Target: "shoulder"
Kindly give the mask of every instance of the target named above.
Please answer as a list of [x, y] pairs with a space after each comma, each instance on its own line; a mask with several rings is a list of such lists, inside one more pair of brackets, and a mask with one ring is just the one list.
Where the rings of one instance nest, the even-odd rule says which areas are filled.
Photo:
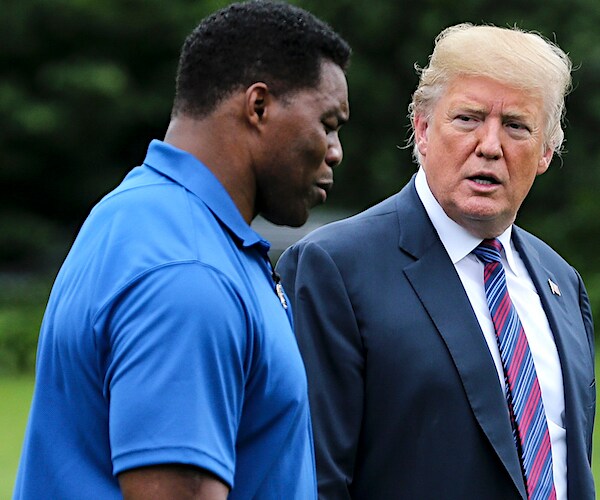
[[561, 285], [561, 292], [564, 294], [568, 288], [572, 290], [574, 296], [586, 295], [584, 283], [579, 273], [571, 264], [549, 245], [537, 237], [526, 231], [521, 228], [515, 226], [513, 229], [513, 242], [532, 277], [536, 276], [541, 281], [545, 281], [549, 278]]
[[132, 330], [126, 325], [135, 325], [146, 324], [147, 328], [141, 328], [144, 335], [161, 330], [160, 325], [169, 325], [163, 333], [167, 336], [171, 335], [169, 331], [183, 332], [185, 324], [189, 327], [185, 329], [198, 333], [202, 331], [207, 332], [230, 326], [235, 330], [248, 325], [249, 315], [248, 306], [242, 292], [236, 284], [219, 270], [196, 261], [189, 261], [163, 265], [149, 270], [129, 282], [111, 295], [106, 297], [103, 304], [99, 304], [93, 322], [99, 331], [114, 332], [125, 326], [124, 332]]
[[548, 267], [556, 269], [566, 269], [575, 271], [568, 261], [547, 243], [538, 237], [518, 226], [513, 226], [513, 241], [518, 251], [527, 255], [533, 255], [538, 258], [541, 263]]
[[389, 232], [394, 232], [395, 225], [397, 233], [397, 220], [396, 199], [398, 195], [395, 195], [353, 216], [327, 224], [312, 232], [296, 243], [296, 247], [300, 248], [310, 245], [317, 245], [332, 251], [341, 250], [348, 247], [351, 242], [353, 247], [368, 244], [371, 240], [389, 236]]
[[145, 166], [134, 168], [116, 188], [101, 199], [91, 212], [86, 224], [93, 222], [96, 226], [104, 225], [111, 229], [117, 229], [133, 231], [133, 235], [142, 234], [145, 240], [160, 231], [166, 231], [174, 225], [191, 224], [191, 206], [187, 190], [181, 185]]
[[85, 272], [95, 276], [107, 286], [103, 290], [118, 290], [151, 270], [175, 264], [193, 261], [204, 262], [233, 276], [235, 246], [231, 242], [231, 236], [205, 204], [180, 185], [148, 168], [139, 167], [131, 171], [121, 185], [106, 196], [94, 207], [81, 229], [65, 263], [70, 272]]

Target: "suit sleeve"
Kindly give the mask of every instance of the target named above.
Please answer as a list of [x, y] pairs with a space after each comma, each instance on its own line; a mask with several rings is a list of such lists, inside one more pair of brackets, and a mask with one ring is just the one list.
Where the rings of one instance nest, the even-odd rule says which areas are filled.
[[[590, 354], [593, 367], [595, 366], [594, 359], [594, 330], [593, 319], [590, 302], [582, 279], [578, 272], [575, 270], [579, 283], [579, 303], [583, 321], [585, 328], [590, 349]], [[588, 422], [588, 427], [586, 430], [586, 439], [588, 459], [591, 464], [592, 448], [592, 434], [593, 430], [596, 404], [596, 396], [595, 377], [594, 382], [590, 389], [592, 396], [592, 405], [587, 408]]]
[[585, 327], [592, 357], [594, 356], [594, 328], [591, 307], [587, 293], [582, 279], [578, 272], [575, 270], [579, 283], [579, 302], [583, 320]]
[[316, 243], [301, 243], [285, 252], [279, 261], [276, 269], [281, 274], [284, 287], [292, 303], [295, 321], [295, 331], [307, 371], [314, 434], [319, 497], [327, 500], [350, 498], [350, 490], [360, 437], [364, 394], [364, 352], [358, 325], [344, 280], [331, 256]]

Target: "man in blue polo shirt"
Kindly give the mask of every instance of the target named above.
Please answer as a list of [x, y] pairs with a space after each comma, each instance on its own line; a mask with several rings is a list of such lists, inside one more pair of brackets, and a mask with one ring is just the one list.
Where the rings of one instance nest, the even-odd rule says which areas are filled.
[[186, 40], [181, 53], [172, 118], [164, 140], [151, 142], [144, 164], [133, 169], [119, 186], [98, 203], [85, 222], [58, 275], [49, 300], [40, 335], [35, 392], [14, 495], [15, 499], [217, 498], [316, 499], [316, 485], [305, 372], [293, 334], [287, 300], [268, 259], [269, 244], [249, 227], [258, 213], [274, 223], [297, 226], [306, 222], [309, 208], [325, 200], [343, 151], [337, 133], [349, 114], [345, 73], [351, 49], [335, 32], [307, 12], [283, 3], [255, 1], [231, 5], [205, 19]]

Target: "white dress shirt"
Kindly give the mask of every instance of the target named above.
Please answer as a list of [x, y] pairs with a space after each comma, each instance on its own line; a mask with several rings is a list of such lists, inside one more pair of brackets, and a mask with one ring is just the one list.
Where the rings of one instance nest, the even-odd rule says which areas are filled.
[[[558, 500], [567, 499], [566, 431], [564, 425], [564, 392], [561, 366], [553, 336], [538, 294], [525, 266], [511, 240], [512, 226], [498, 237], [504, 248], [501, 257], [505, 271], [508, 291], [522, 324], [528, 340], [540, 387], [542, 399], [547, 419], [552, 449], [554, 483]], [[461, 226], [448, 217], [431, 192], [427, 182], [424, 170], [420, 168], [416, 177], [416, 189], [429, 217], [458, 273], [484, 335], [487, 344], [495, 364], [500, 383], [505, 389], [505, 378], [495, 332], [486, 298], [483, 279], [483, 263], [471, 252], [483, 240], [474, 236]]]

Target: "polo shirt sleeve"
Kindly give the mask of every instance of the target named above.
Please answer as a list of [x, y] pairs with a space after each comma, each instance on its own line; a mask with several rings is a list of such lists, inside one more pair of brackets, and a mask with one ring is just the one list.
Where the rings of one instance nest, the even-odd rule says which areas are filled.
[[233, 283], [217, 270], [197, 262], [167, 265], [146, 274], [117, 296], [107, 313], [104, 335], [109, 336], [109, 358], [107, 364], [104, 391], [110, 401], [109, 408], [110, 441], [114, 475], [126, 470], [152, 464], [171, 463], [189, 464], [211, 471], [233, 487], [236, 438], [243, 402], [250, 328], [245, 306]]

